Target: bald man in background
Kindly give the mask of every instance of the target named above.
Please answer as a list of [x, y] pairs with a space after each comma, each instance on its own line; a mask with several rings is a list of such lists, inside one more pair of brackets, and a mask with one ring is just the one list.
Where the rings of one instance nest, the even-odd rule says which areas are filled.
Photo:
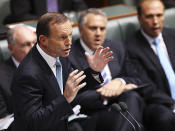
[[18, 25], [20, 26], [16, 26], [8, 31], [7, 38], [8, 44], [8, 48], [12, 54], [10, 58], [0, 65], [0, 106], [0, 119], [1, 119], [8, 115], [13, 113], [13, 111], [11, 99], [12, 94], [11, 89], [11, 83], [13, 75], [15, 71], [20, 63], [30, 50], [33, 46], [36, 41], [36, 35], [34, 31], [28, 27], [23, 25]]

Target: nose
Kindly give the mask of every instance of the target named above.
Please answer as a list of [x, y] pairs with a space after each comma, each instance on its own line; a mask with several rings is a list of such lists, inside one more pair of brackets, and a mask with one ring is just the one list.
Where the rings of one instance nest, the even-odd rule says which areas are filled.
[[153, 23], [156, 24], [158, 23], [158, 19], [155, 15], [153, 18]]
[[101, 29], [99, 28], [97, 28], [96, 32], [96, 36], [97, 34], [99, 36], [101, 33]]

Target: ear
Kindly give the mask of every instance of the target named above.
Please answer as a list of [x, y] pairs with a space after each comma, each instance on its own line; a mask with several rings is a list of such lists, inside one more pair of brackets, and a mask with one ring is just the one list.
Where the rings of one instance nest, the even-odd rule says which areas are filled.
[[13, 52], [13, 48], [15, 47], [12, 46], [15, 46], [9, 43], [8, 46], [8, 50], [9, 48], [10, 52]]
[[45, 47], [43, 48], [47, 47], [48, 43], [48, 37], [44, 36], [45, 35], [40, 35], [39, 38], [40, 46]]
[[83, 30], [82, 32], [82, 27], [78, 26], [79, 32], [81, 37]]

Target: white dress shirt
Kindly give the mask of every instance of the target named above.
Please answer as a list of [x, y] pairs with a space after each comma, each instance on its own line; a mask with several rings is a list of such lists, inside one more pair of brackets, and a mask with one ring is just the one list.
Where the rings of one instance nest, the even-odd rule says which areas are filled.
[[[156, 55], [157, 55], [156, 45], [154, 44], [153, 43], [156, 38], [153, 38], [149, 36], [142, 30], [141, 31], [141, 32], [148, 42], [149, 42], [150, 46]], [[161, 32], [160, 34], [156, 37], [160, 39], [160, 45], [164, 52], [167, 56], [169, 58], [166, 46], [163, 39], [162, 34]]]
[[47, 63], [53, 72], [56, 78], [56, 63], [55, 65], [56, 61], [56, 58], [53, 57], [47, 54], [42, 50], [38, 44], [36, 46], [39, 52], [44, 59]]

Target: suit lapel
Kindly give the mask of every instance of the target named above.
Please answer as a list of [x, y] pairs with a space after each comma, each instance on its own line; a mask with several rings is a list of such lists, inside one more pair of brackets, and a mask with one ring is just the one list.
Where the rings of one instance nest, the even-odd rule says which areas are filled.
[[53, 85], [50, 87], [53, 88], [55, 92], [61, 94], [61, 93], [58, 82], [57, 81], [55, 76], [47, 63], [44, 59], [40, 54], [37, 49], [36, 46], [35, 46], [32, 51], [33, 51], [35, 58], [40, 67], [41, 69], [42, 67], [43, 72], [41, 72], [41, 75], [46, 78], [47, 82], [51, 84], [49, 85]]
[[168, 33], [165, 28], [162, 34], [163, 36], [163, 37], [167, 50], [171, 63], [173, 67], [175, 73], [175, 41], [173, 41], [171, 37], [169, 37]]
[[164, 73], [163, 68], [162, 68], [159, 60], [157, 56], [153, 51], [148, 42], [143, 36], [141, 33], [141, 32], [139, 32], [140, 34], [139, 35], [140, 39], [139, 37], [140, 41], [140, 44], [138, 44], [142, 47], [139, 49], [142, 49], [143, 53], [144, 51], [146, 55], [145, 58], [149, 57], [148, 58], [149, 60], [150, 58], [150, 60], [154, 66], [155, 67], [162, 73]]
[[[121, 70], [121, 66], [118, 64], [120, 64], [119, 59], [120, 58], [122, 57], [120, 55], [122, 54], [117, 53], [120, 51], [117, 50], [113, 51], [114, 50], [114, 47], [112, 47], [113, 45], [114, 44], [109, 41], [105, 40], [104, 44], [102, 45], [105, 47], [110, 47], [110, 50], [114, 52], [113, 53], [113, 55], [114, 59], [109, 62], [108, 64], [111, 74], [112, 78], [116, 77], [116, 74], [119, 74]], [[118, 43], [113, 43], [116, 44]]]
[[[73, 64], [73, 65], [77, 65], [74, 67], [79, 67], [79, 69], [83, 70], [89, 67], [89, 66], [84, 53], [85, 53], [85, 51], [82, 47], [80, 43], [80, 40], [77, 40], [75, 44], [74, 42], [74, 49], [71, 51], [75, 51], [69, 56], [72, 57], [76, 57], [69, 60], [71, 60]], [[76, 59], [77, 56], [79, 59]]]

